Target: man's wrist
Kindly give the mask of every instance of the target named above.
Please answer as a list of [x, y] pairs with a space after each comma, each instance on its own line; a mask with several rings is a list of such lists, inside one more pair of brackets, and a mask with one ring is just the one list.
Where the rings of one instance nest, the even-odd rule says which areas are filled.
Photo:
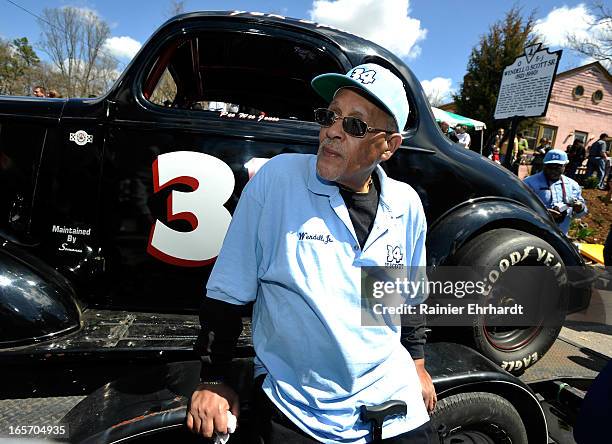
[[200, 381], [198, 384], [197, 389], [213, 389], [217, 387], [219, 387], [226, 383], [222, 380], [203, 380], [205, 381]]

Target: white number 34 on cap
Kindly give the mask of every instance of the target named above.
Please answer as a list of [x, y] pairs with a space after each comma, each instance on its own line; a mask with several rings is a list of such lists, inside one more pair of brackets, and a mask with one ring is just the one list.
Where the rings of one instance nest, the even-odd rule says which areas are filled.
[[351, 73], [350, 77], [364, 84], [374, 83], [375, 78], [376, 70], [367, 70], [363, 68], [357, 68]]

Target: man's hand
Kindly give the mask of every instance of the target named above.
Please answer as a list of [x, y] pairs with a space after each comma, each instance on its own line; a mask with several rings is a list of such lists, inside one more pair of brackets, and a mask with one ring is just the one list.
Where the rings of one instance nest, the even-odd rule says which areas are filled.
[[556, 210], [551, 208], [549, 208], [548, 211], [556, 222], [559, 222], [563, 220], [564, 216], [563, 214]]
[[422, 389], [422, 394], [425, 405], [429, 413], [431, 413], [435, 407], [437, 400], [435, 389], [431, 377], [425, 368], [425, 364], [424, 359], [415, 359], [414, 361], [421, 385]]
[[584, 207], [582, 202], [578, 200], [577, 200], [572, 204], [572, 208], [574, 212], [579, 213], [583, 210]]
[[193, 432], [207, 438], [211, 438], [214, 432], [227, 433], [227, 411], [230, 410], [232, 414], [238, 418], [239, 414], [239, 400], [238, 396], [234, 390], [226, 384], [222, 383], [218, 384], [199, 384], [192, 396], [186, 420], [187, 427]]

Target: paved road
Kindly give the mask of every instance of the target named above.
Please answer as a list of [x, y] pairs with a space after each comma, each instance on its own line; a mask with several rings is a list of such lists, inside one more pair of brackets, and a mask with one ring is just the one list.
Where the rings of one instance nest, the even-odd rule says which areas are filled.
[[564, 327], [561, 332], [561, 336], [581, 346], [586, 347], [612, 359], [612, 291], [594, 290], [591, 302], [587, 310], [583, 312], [579, 312], [568, 316]]

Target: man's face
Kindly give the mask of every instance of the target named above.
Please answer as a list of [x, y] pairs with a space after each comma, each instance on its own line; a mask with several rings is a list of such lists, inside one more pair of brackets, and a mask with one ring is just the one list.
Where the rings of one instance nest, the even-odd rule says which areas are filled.
[[497, 132], [499, 136], [503, 136], [504, 134], [504, 129], [498, 129], [498, 132]]
[[369, 127], [388, 128], [386, 115], [382, 110], [354, 91], [348, 88], [342, 88], [337, 93], [328, 108], [341, 117], [331, 127], [321, 127], [319, 138], [320, 144], [317, 156], [317, 172], [319, 176], [327, 180], [336, 182], [354, 190], [360, 190], [378, 163], [389, 158], [401, 142], [401, 136], [397, 133], [390, 138], [385, 132], [368, 133], [362, 138], [354, 137], [346, 133], [342, 127], [342, 117], [354, 116], [367, 123]]
[[447, 133], [449, 129], [449, 124], [445, 122], [442, 122], [440, 125], [440, 127], [443, 133]]
[[35, 88], [33, 91], [34, 96], [37, 97], [44, 97], [44, 94], [40, 88]]
[[550, 181], [558, 181], [565, 170], [565, 165], [557, 164], [544, 164], [543, 170], [545, 177]]
[[461, 125], [457, 125], [459, 126], [456, 126], [455, 131], [459, 133], [459, 134], [463, 134], [465, 130], [464, 129]]

